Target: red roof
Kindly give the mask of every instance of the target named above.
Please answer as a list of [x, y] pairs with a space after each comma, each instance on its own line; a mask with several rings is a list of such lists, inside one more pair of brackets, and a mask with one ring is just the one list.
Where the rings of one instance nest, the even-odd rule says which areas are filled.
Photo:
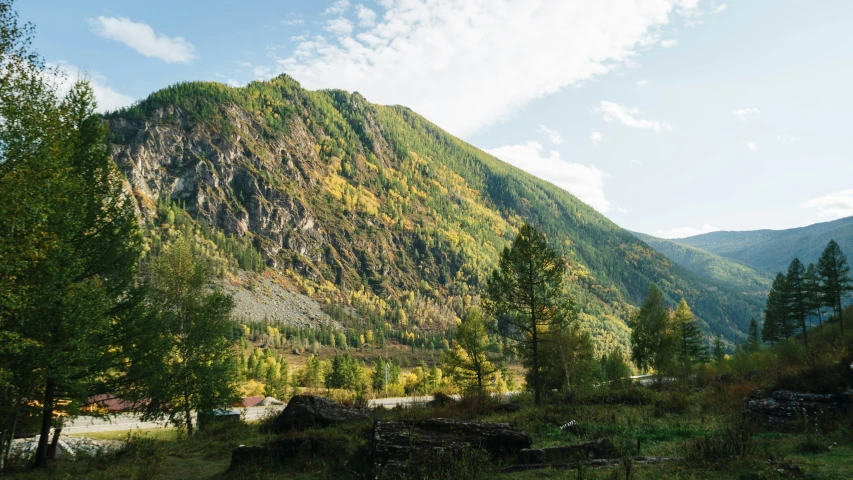
[[251, 396], [249, 397], [243, 398], [242, 402], [241, 402], [243, 407], [254, 407], [259, 403], [265, 398], [262, 396]]
[[90, 406], [97, 405], [98, 407], [105, 408], [110, 412], [118, 412], [132, 409], [134, 405], [133, 404], [122, 399], [109, 394], [100, 394], [89, 398], [85, 406]]

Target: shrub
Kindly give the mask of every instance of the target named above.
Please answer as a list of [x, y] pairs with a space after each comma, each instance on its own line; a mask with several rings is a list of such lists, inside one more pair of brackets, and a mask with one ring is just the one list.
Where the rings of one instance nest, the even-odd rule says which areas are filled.
[[750, 418], [744, 415], [737, 415], [722, 430], [715, 434], [695, 439], [686, 443], [683, 448], [683, 455], [686, 461], [697, 463], [711, 463], [748, 457], [755, 452], [755, 444], [753, 440], [754, 425]]

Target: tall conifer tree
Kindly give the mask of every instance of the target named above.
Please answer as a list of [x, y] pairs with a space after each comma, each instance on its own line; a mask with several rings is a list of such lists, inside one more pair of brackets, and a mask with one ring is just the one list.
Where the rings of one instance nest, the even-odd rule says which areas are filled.
[[486, 313], [499, 320], [500, 334], [516, 339], [519, 343], [521, 356], [532, 371], [535, 405], [541, 404], [540, 357], [541, 345], [548, 333], [563, 330], [577, 318], [577, 311], [573, 301], [566, 296], [563, 287], [566, 266], [565, 261], [546, 241], [545, 235], [529, 224], [524, 224], [510, 246], [504, 248], [500, 256], [499, 268], [493, 271], [487, 282], [484, 306]]
[[808, 336], [806, 320], [809, 314], [810, 308], [810, 299], [805, 280], [806, 272], [805, 268], [802, 263], [798, 258], [794, 258], [789, 266], [786, 278], [787, 290], [786, 303], [789, 323], [793, 329], [800, 328], [803, 334], [805, 345], [808, 346]]
[[822, 279], [821, 293], [825, 304], [833, 308], [835, 316], [841, 327], [841, 334], [844, 335], [844, 328], [841, 299], [853, 289], [853, 282], [850, 277], [850, 267], [844, 254], [836, 242], [831, 240], [822, 254], [818, 262], [818, 271]]

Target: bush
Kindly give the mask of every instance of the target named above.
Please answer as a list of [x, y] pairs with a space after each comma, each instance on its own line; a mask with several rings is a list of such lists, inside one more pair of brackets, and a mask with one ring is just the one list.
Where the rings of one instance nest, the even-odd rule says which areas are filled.
[[753, 440], [753, 434], [755, 427], [751, 419], [745, 415], [738, 415], [730, 420], [728, 424], [721, 431], [716, 434], [695, 439], [686, 443], [682, 450], [685, 460], [695, 463], [714, 463], [734, 459], [747, 458], [755, 452], [755, 444]]

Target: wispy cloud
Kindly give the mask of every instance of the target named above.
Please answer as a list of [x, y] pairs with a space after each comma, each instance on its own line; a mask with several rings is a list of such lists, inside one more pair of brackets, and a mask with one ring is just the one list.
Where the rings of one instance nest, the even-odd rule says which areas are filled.
[[94, 31], [102, 37], [122, 43], [147, 57], [152, 57], [160, 59], [168, 63], [187, 63], [195, 58], [195, 47], [182, 37], [171, 37], [156, 34], [150, 26], [144, 23], [134, 22], [127, 18], [121, 17], [107, 17], [101, 16], [95, 19], [88, 20]]
[[614, 102], [606, 101], [601, 101], [599, 106], [592, 108], [593, 112], [599, 113], [603, 116], [604, 120], [609, 122], [614, 120], [626, 126], [636, 128], [652, 130], [658, 132], [665, 130], [670, 130], [673, 128], [668, 123], [659, 121], [640, 118], [638, 116], [641, 112], [636, 108], [630, 108]]
[[639, 87], [643, 87], [648, 85], [650, 81], [646, 80], [641, 80], [637, 82], [636, 81], [636, 86]]
[[660, 42], [660, 45], [665, 48], [670, 48], [675, 46], [679, 43], [677, 39], [667, 39]]
[[556, 131], [550, 129], [544, 125], [540, 125], [537, 131], [543, 133], [547, 135], [551, 142], [557, 145], [562, 144], [564, 141], [560, 133]]
[[605, 136], [601, 133], [595, 131], [590, 134], [589, 138], [593, 143], [596, 147], [598, 143], [599, 143], [603, 141], [604, 137]]
[[747, 142], [746, 145], [747, 149], [751, 151], [755, 151], [758, 150], [758, 147], [756, 143], [754, 142]]
[[329, 15], [340, 15], [344, 13], [349, 9], [350, 5], [349, 0], [337, 0], [331, 5], [325, 9], [324, 14]]
[[[277, 60], [276, 71], [290, 74], [308, 88], [340, 88], [359, 91], [374, 103], [406, 104], [455, 134], [466, 135], [504, 119], [533, 100], [621, 69], [636, 62], [646, 39], [654, 37], [677, 16], [696, 11], [695, 2], [683, 0], [655, 0], [647, 2], [624, 2], [616, 16], [608, 1], [562, 2], [478, 0], [383, 1], [377, 5], [374, 25], [368, 26], [369, 14], [354, 13], [361, 28], [349, 30], [342, 21], [328, 26], [331, 35], [307, 38], [296, 47], [292, 56]], [[339, 16], [352, 11], [349, 2], [335, 2], [328, 10], [329, 15]]]
[[712, 11], [712, 14], [717, 14], [721, 13], [727, 9], [729, 4], [723, 3], [714, 8]]
[[606, 197], [604, 191], [604, 180], [607, 175], [594, 166], [568, 162], [561, 158], [557, 151], [551, 151], [548, 156], [543, 156], [543, 146], [537, 142], [531, 142], [520, 145], [508, 145], [485, 151], [496, 157], [521, 169], [535, 176], [550, 182], [574, 195], [600, 212], [604, 213], [612, 210], [612, 204]]
[[853, 216], [853, 190], [843, 190], [812, 199], [802, 204], [803, 207], [817, 210], [819, 217], [823, 219], [836, 219], [851, 216]]
[[665, 230], [658, 230], [655, 235], [661, 238], [674, 239], [679, 239], [716, 231], [720, 231], [721, 229], [708, 224], [705, 224], [700, 227], [677, 227]]
[[744, 122], [747, 120], [748, 116], [755, 115], [759, 115], [760, 113], [759, 109], [755, 108], [746, 108], [742, 109], [735, 109], [731, 112], [735, 117]]
[[281, 21], [281, 23], [287, 26], [296, 26], [304, 24], [304, 20], [301, 15], [292, 15], [287, 18]]

